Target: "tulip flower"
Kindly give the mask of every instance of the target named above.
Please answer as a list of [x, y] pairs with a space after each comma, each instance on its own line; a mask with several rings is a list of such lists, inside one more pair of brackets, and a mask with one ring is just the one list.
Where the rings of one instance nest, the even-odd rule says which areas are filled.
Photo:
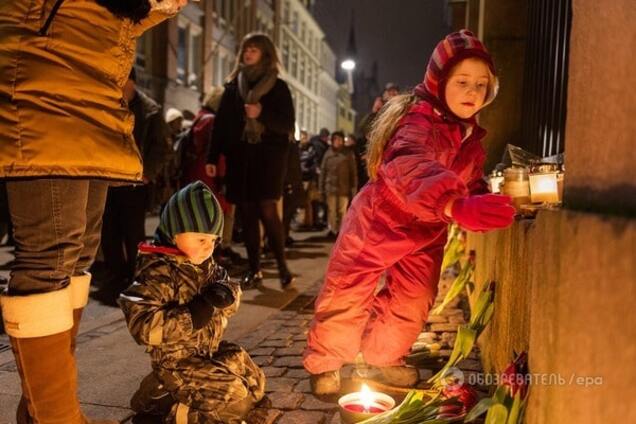
[[505, 370], [502, 374], [502, 384], [499, 385], [492, 397], [483, 399], [475, 405], [465, 418], [465, 422], [471, 422], [484, 413], [486, 413], [486, 422], [496, 424], [518, 424], [522, 423], [527, 399], [526, 398], [528, 392], [527, 379], [528, 374], [527, 361], [527, 354], [524, 351], [515, 358], [514, 362], [507, 366]]

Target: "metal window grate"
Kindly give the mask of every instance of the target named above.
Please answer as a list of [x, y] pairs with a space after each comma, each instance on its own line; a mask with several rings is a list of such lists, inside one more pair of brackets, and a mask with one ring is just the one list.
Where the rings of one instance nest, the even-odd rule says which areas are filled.
[[571, 7], [571, 0], [530, 0], [529, 5], [528, 30], [528, 43], [526, 53], [524, 80], [522, 127], [524, 146], [527, 150], [542, 156], [555, 155], [564, 151], [564, 143], [567, 97], [568, 54], [572, 12]]

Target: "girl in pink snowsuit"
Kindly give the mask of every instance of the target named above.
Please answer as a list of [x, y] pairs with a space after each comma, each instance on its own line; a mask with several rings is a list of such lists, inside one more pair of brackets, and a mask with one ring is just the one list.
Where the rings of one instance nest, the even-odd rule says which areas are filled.
[[[483, 178], [484, 151], [480, 141], [487, 133], [476, 124], [475, 114], [494, 99], [497, 91], [497, 81], [492, 60], [482, 43], [468, 31], [463, 30], [448, 36], [438, 44], [429, 62], [423, 82], [412, 93], [396, 97], [383, 110], [375, 123], [370, 139], [368, 168], [371, 179], [354, 200], [345, 218], [329, 262], [323, 287], [315, 305], [315, 314], [308, 337], [308, 345], [304, 355], [304, 366], [312, 375], [312, 388], [316, 394], [336, 393], [339, 389], [339, 370], [343, 364], [352, 362], [360, 351], [368, 364], [379, 367], [385, 380], [390, 384], [411, 385], [417, 381], [416, 369], [403, 367], [403, 360], [420, 332], [436, 296], [444, 245], [447, 239], [447, 225], [453, 221], [469, 231], [485, 231], [506, 227], [513, 222], [514, 211], [507, 196], [488, 194]], [[378, 279], [386, 272], [386, 285], [375, 295]]]

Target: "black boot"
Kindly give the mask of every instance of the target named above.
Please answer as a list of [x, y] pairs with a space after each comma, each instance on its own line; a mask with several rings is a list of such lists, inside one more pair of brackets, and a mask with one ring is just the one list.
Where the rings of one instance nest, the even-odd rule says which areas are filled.
[[286, 269], [279, 272], [281, 287], [285, 290], [292, 288], [294, 284], [295, 279], [293, 275], [289, 272], [290, 271]]
[[250, 270], [245, 273], [241, 279], [240, 286], [241, 284], [241, 289], [246, 290], [255, 288], [262, 283], [263, 276], [261, 270], [255, 271]]

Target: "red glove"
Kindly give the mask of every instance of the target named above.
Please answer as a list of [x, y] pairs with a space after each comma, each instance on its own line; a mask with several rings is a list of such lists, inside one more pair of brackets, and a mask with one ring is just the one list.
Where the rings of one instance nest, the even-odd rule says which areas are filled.
[[507, 227], [514, 221], [515, 209], [511, 204], [512, 200], [509, 196], [494, 194], [484, 194], [455, 200], [451, 208], [451, 215], [460, 227], [470, 231], [481, 232]]

